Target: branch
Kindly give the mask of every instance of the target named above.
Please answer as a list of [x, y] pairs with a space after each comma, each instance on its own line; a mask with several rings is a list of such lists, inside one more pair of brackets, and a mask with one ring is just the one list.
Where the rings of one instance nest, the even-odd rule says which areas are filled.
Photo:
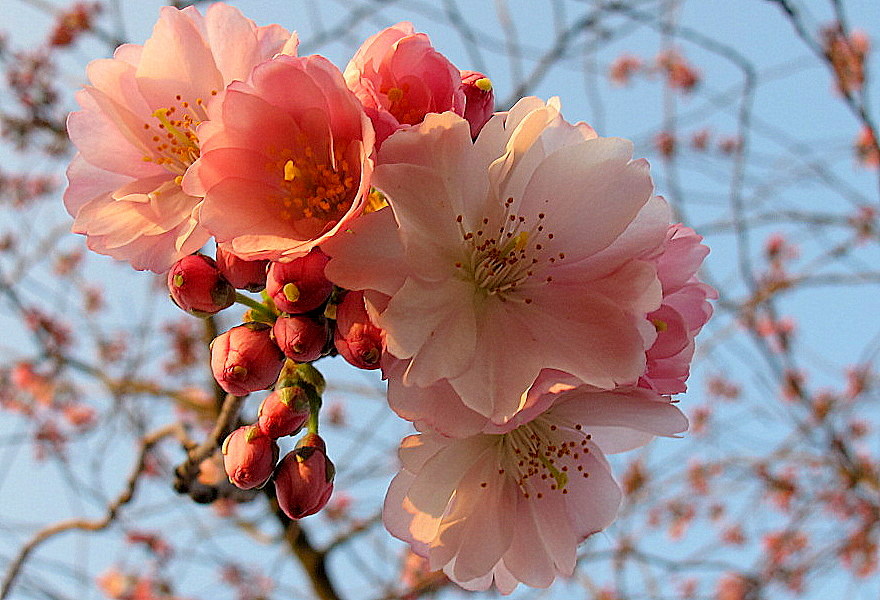
[[275, 497], [275, 486], [270, 484], [261, 489], [269, 501], [276, 518], [282, 527], [284, 539], [293, 553], [297, 558], [306, 574], [309, 578], [317, 598], [321, 600], [342, 600], [329, 576], [326, 562], [327, 552], [318, 550], [313, 546], [307, 534], [298, 521], [290, 519], [280, 508]]
[[136, 489], [145, 465], [146, 456], [152, 448], [161, 440], [171, 435], [180, 435], [181, 429], [180, 424], [170, 424], [142, 437], [138, 458], [135, 466], [128, 478], [126, 486], [117, 498], [107, 506], [106, 513], [103, 518], [92, 520], [80, 518], [66, 520], [46, 527], [41, 530], [23, 546], [11, 564], [4, 578], [0, 592], [0, 600], [4, 600], [8, 597], [21, 570], [26, 560], [42, 543], [59, 534], [71, 531], [99, 531], [108, 527], [116, 518], [121, 508], [133, 500]]

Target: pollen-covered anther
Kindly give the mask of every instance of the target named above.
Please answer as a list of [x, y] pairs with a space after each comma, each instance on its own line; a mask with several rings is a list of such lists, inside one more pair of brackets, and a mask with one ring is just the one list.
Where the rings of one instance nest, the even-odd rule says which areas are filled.
[[538, 273], [546, 284], [553, 280], [540, 272], [557, 260], [555, 256], [546, 257], [543, 240], [552, 238], [552, 234], [544, 232], [542, 212], [530, 226], [528, 217], [511, 212], [514, 204], [513, 198], [508, 198], [504, 204], [504, 212], [494, 226], [490, 217], [482, 217], [474, 229], [467, 226], [462, 215], [457, 215], [456, 219], [461, 237], [465, 244], [465, 260], [456, 262], [456, 268], [461, 270], [460, 277], [472, 281], [476, 288], [489, 295], [493, 295], [504, 301], [512, 299], [529, 304], [532, 299], [520, 296], [517, 292], [528, 280]]
[[157, 123], [149, 122], [142, 124], [145, 131], [154, 130], [150, 139], [153, 145], [147, 144], [148, 153], [142, 158], [146, 162], [153, 162], [180, 176], [200, 156], [199, 142], [195, 132], [196, 128], [207, 116], [201, 105], [194, 107], [188, 102], [182, 100], [182, 96], [178, 94], [175, 98], [179, 105], [156, 109], [152, 114]]
[[289, 220], [309, 219], [316, 218], [323, 220], [339, 218], [348, 210], [356, 192], [357, 183], [351, 173], [350, 165], [339, 149], [335, 150], [333, 157], [324, 157], [320, 161], [311, 147], [305, 146], [295, 150], [287, 149], [278, 154], [275, 168], [280, 169], [280, 187], [287, 192], [279, 199], [284, 208], [281, 212], [282, 218]]

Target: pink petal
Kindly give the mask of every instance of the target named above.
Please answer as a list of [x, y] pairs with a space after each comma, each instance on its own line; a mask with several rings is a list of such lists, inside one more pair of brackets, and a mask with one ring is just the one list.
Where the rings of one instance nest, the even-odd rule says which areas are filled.
[[[688, 426], [687, 420], [680, 410], [663, 397], [649, 390], [634, 388], [613, 392], [596, 392], [583, 387], [562, 393], [553, 410], [554, 418], [567, 420], [572, 423], [579, 423], [592, 434], [595, 442], [606, 453], [616, 453], [632, 449], [633, 444], [643, 440], [645, 436], [635, 436], [630, 440], [620, 428], [650, 434], [671, 437], [686, 430]], [[598, 430], [593, 434], [592, 427], [616, 428], [606, 433], [613, 435], [602, 435]]]
[[[470, 295], [471, 285], [454, 278], [432, 284], [413, 279], [407, 279], [403, 286], [395, 293], [384, 312], [380, 315], [378, 325], [386, 330], [386, 340], [388, 351], [399, 358], [413, 358], [404, 380], [408, 385], [426, 386], [440, 379], [457, 376], [468, 364], [474, 352], [476, 340], [476, 317]], [[393, 331], [388, 327], [388, 323], [394, 323]]]
[[177, 95], [190, 99], [207, 98], [212, 90], [220, 91], [225, 87], [223, 78], [216, 66], [212, 52], [194, 19], [198, 11], [184, 12], [171, 7], [163, 7], [151, 36], [144, 44], [140, 63], [137, 69], [137, 80], [142, 93], [152, 107], [163, 107]]
[[569, 525], [575, 536], [577, 543], [592, 534], [605, 529], [615, 520], [622, 500], [622, 492], [612, 476], [608, 465], [598, 444], [587, 444], [591, 451], [581, 456], [581, 463], [584, 468], [582, 473], [588, 473], [589, 477], [583, 477], [580, 471], [570, 477], [566, 487], [569, 493], [564, 496]]
[[[649, 199], [653, 188], [647, 162], [630, 160], [632, 153], [632, 142], [613, 138], [596, 138], [565, 148], [546, 158], [535, 171], [525, 191], [519, 211], [533, 215], [546, 212], [545, 229], [554, 233], [554, 239], [546, 242], [550, 252], [562, 251], [574, 258], [590, 256], [609, 246], [626, 228]], [[581, 219], [570, 218], [576, 214], [586, 215]]]
[[397, 226], [391, 209], [386, 207], [375, 212], [366, 214], [352, 221], [350, 225], [320, 246], [331, 259], [325, 270], [326, 277], [337, 284], [347, 289], [360, 290], [370, 288], [388, 295], [394, 294], [402, 285], [409, 270], [398, 235]]

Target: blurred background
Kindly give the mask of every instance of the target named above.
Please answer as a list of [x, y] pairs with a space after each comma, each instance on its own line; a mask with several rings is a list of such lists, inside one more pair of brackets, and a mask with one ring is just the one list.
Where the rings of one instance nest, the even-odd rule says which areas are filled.
[[[567, 120], [589, 122], [600, 135], [629, 138], [650, 162], [657, 191], [674, 205], [676, 218], [700, 232], [711, 250], [701, 276], [720, 292], [713, 318], [700, 334], [688, 392], [677, 398], [692, 427], [682, 439], [658, 439], [643, 450], [610, 458], [627, 497], [617, 524], [584, 542], [576, 575], [545, 590], [517, 589], [512, 598], [655, 599], [876, 599], [880, 594], [880, 419], [877, 366], [880, 349], [880, 150], [877, 146], [880, 6], [876, 0], [530, 0], [243, 0], [230, 2], [259, 25], [278, 23], [301, 35], [300, 54], [321, 53], [342, 69], [363, 40], [382, 28], [407, 19], [459, 68], [483, 71], [494, 83], [498, 111], [525, 95], [559, 96]], [[382, 527], [380, 512], [386, 486], [397, 469], [396, 445], [412, 429], [388, 410], [379, 374], [355, 370], [337, 358], [318, 363], [328, 381], [322, 430], [337, 468], [336, 491], [326, 511], [295, 524], [283, 521], [264, 494], [228, 494], [207, 505], [174, 490], [174, 468], [187, 457], [181, 439], [202, 441], [218, 415], [218, 398], [207, 362], [207, 340], [234, 324], [238, 314], [203, 321], [180, 312], [167, 298], [164, 278], [88, 252], [60, 201], [72, 152], [64, 121], [85, 78], [85, 65], [125, 42], [143, 43], [164, 3], [150, 0], [0, 0], [0, 357], [0, 598], [145, 600], [458, 598], [472, 595], [430, 572]], [[262, 394], [253, 394], [244, 404], [243, 420], [253, 422]]]

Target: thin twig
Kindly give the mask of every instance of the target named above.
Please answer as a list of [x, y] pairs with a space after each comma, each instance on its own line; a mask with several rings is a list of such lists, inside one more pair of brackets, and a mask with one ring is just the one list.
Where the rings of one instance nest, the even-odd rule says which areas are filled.
[[66, 520], [47, 526], [35, 534], [20, 550], [8, 569], [0, 589], [0, 600], [6, 600], [27, 558], [44, 542], [59, 534], [71, 531], [99, 531], [108, 527], [116, 518], [121, 508], [132, 501], [145, 466], [146, 457], [153, 446], [166, 437], [180, 434], [181, 428], [180, 424], [170, 424], [142, 437], [138, 458], [123, 490], [116, 499], [107, 506], [106, 513], [102, 518], [93, 520], [80, 518]]

